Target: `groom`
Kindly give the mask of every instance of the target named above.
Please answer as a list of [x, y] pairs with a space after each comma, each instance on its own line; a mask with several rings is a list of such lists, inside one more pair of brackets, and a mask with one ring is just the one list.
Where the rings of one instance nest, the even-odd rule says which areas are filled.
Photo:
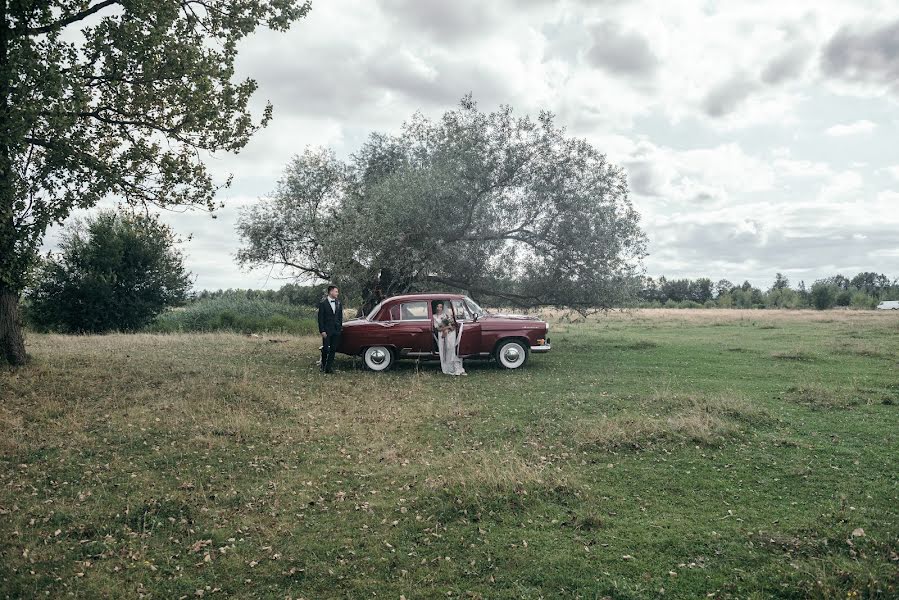
[[334, 285], [328, 285], [327, 294], [320, 303], [318, 309], [318, 321], [320, 333], [322, 338], [321, 361], [321, 371], [328, 374], [333, 373], [333, 362], [335, 353], [339, 345], [342, 328], [343, 314], [343, 307], [338, 299], [339, 289]]

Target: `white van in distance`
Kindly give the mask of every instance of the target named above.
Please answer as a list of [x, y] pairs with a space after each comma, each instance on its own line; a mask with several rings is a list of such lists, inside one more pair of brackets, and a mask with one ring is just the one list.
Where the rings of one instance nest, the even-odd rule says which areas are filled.
[[876, 309], [881, 310], [899, 310], [899, 301], [881, 301], [876, 307]]

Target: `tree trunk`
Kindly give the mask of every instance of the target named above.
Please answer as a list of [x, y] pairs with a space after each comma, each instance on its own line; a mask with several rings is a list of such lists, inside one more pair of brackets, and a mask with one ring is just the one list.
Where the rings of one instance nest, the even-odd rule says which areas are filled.
[[11, 290], [0, 286], [0, 356], [4, 356], [9, 365], [18, 366], [24, 365], [26, 361], [26, 354], [18, 307], [19, 295]]
[[16, 266], [15, 255], [16, 228], [13, 216], [12, 162], [10, 149], [11, 137], [8, 99], [9, 100], [11, 74], [8, 62], [8, 50], [9, 28], [7, 21], [7, 8], [8, 0], [0, 0], [0, 356], [14, 366], [24, 365], [26, 358], [25, 348], [18, 308], [19, 294], [9, 287], [11, 281], [15, 281], [14, 272]]
[[385, 268], [380, 270], [378, 285], [382, 291], [384, 295], [388, 297], [408, 292], [412, 283], [411, 277], [406, 273], [402, 273], [393, 269]]

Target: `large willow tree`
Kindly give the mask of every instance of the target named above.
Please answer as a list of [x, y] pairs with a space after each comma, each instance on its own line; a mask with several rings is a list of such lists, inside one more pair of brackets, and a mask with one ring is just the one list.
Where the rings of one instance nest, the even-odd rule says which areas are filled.
[[203, 152], [238, 151], [271, 116], [271, 106], [256, 120], [246, 109], [257, 84], [252, 80], [233, 81], [237, 43], [261, 25], [281, 31], [308, 12], [308, 1], [289, 0], [0, 0], [0, 355], [13, 364], [22, 364], [26, 357], [18, 315], [18, 301], [47, 226], [63, 221], [73, 209], [91, 207], [104, 197], [117, 197], [133, 205], [193, 205], [212, 208], [217, 187], [200, 160]]
[[244, 244], [238, 257], [246, 267], [277, 266], [301, 278], [331, 280], [367, 293], [378, 285], [386, 295], [413, 290], [455, 288], [525, 306], [558, 305], [581, 309], [611, 307], [629, 293], [645, 252], [645, 239], [629, 200], [625, 174], [585, 140], [567, 137], [548, 112], [535, 119], [516, 117], [508, 106], [490, 114], [480, 112], [469, 96], [436, 122], [416, 114], [397, 136], [374, 134], [346, 164], [328, 150], [309, 150], [291, 162], [275, 193], [243, 214], [238, 226]]

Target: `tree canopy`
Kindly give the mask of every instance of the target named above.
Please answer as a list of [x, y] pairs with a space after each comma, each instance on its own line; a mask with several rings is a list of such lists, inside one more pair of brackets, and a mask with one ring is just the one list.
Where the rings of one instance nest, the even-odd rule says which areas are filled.
[[535, 119], [515, 115], [508, 105], [490, 113], [481, 112], [470, 96], [436, 121], [416, 113], [397, 135], [373, 134], [347, 163], [327, 149], [309, 149], [291, 161], [274, 194], [242, 214], [238, 228], [244, 244], [237, 257], [246, 267], [278, 266], [301, 278], [329, 280], [369, 293], [377, 285], [386, 294], [439, 287], [459, 289], [525, 306], [560, 305], [585, 310], [616, 305], [631, 291], [646, 250], [638, 216], [629, 199], [625, 174], [587, 141], [569, 137], [547, 111]]
[[48, 225], [64, 221], [74, 207], [91, 207], [104, 197], [115, 196], [130, 204], [185, 205], [212, 208], [218, 186], [203, 164], [203, 152], [238, 151], [271, 116], [271, 106], [254, 118], [247, 105], [257, 86], [253, 80], [234, 81], [234, 66], [238, 42], [261, 25], [282, 31], [309, 11], [308, 0], [6, 0], [0, 4], [0, 319], [0, 353], [16, 364], [25, 361], [21, 334], [13, 310]]

